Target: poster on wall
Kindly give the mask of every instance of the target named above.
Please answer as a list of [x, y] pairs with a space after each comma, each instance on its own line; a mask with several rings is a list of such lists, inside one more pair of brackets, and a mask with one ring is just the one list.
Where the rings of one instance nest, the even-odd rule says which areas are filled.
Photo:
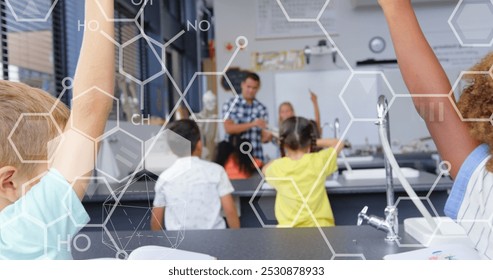
[[265, 71], [288, 70], [298, 70], [303, 69], [305, 63], [305, 58], [303, 50], [293, 50], [291, 51], [283, 51], [261, 52], [255, 52], [251, 54], [252, 58], [252, 63], [254, 71]]
[[[284, 38], [299, 37], [317, 37], [324, 36], [324, 32], [314, 20], [322, 12], [320, 20], [326, 31], [331, 35], [335, 34], [335, 6], [334, 1], [330, 1], [328, 5], [324, 8], [326, 0], [313, 0], [309, 1], [301, 0], [284, 0], [280, 1], [270, 0], [256, 0], [256, 39]], [[291, 21], [288, 20], [288, 16]]]

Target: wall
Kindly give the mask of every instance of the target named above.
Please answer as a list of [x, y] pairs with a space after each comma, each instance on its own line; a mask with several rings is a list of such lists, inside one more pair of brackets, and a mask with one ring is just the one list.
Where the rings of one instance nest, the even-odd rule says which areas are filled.
[[[246, 50], [241, 51], [232, 63], [231, 67], [251, 68], [251, 52], [259, 52], [289, 50], [301, 50], [307, 45], [314, 45], [323, 37], [275, 39], [256, 39], [255, 5], [256, 1], [228, 0], [215, 0], [214, 5], [217, 58], [217, 69], [223, 69], [232, 56], [232, 52], [226, 51], [224, 46], [229, 42], [234, 42], [238, 36], [244, 36], [248, 38], [249, 44]], [[351, 67], [358, 71], [374, 70], [376, 67], [356, 67], [356, 62], [370, 58], [379, 59], [394, 59], [395, 55], [392, 47], [388, 30], [382, 12], [378, 6], [367, 8], [354, 9], [349, 1], [341, 0], [332, 0], [336, 7], [336, 35], [333, 39]], [[454, 65], [443, 49], [449, 48], [457, 51], [461, 49], [455, 36], [448, 24], [448, 20], [455, 7], [455, 3], [425, 4], [416, 5], [416, 12], [422, 26], [430, 42], [446, 67], [451, 81], [455, 81], [460, 69], [471, 63], [471, 59], [462, 60], [462, 64]], [[410, 143], [413, 139], [428, 136], [426, 128], [415, 112], [409, 98], [400, 98], [396, 103], [394, 111], [391, 115], [392, 137], [401, 144]], [[285, 72], [264, 71], [259, 73], [262, 79], [262, 87], [258, 94], [258, 99], [268, 106], [271, 126], [277, 126], [277, 104], [285, 100], [276, 99], [276, 74]], [[398, 94], [408, 94], [396, 65], [384, 69], [376, 68], [384, 71], [394, 92]], [[315, 63], [308, 66], [300, 72], [305, 72], [336, 69], [332, 63], [331, 57], [320, 59]], [[386, 49], [378, 55], [372, 53], [368, 47], [369, 39], [375, 36], [380, 36], [386, 40]], [[231, 96], [218, 86], [219, 106]], [[298, 104], [311, 110], [311, 105], [308, 96], [305, 104]], [[355, 135], [359, 140], [364, 139], [365, 135]], [[273, 147], [268, 147], [269, 152], [274, 156]], [[323, 109], [325, 104], [321, 104], [322, 110], [321, 115], [327, 114]], [[333, 92], [333, 98], [337, 98], [339, 92]], [[342, 61], [339, 57], [338, 64], [342, 66]], [[485, 49], [480, 49], [481, 53], [485, 53]], [[406, 130], [402, 127], [406, 123]]]

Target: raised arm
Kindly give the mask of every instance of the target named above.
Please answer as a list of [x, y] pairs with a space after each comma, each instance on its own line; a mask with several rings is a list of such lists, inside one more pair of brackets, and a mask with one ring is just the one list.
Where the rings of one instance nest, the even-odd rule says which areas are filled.
[[316, 142], [317, 147], [325, 148], [329, 148], [331, 147], [337, 150], [336, 151], [338, 154], [344, 147], [344, 143], [340, 143], [339, 145], [337, 144], [341, 141], [339, 139], [333, 138], [327, 138], [325, 139], [317, 139]]
[[[113, 22], [105, 20], [104, 13], [109, 18], [113, 18], [114, 10], [114, 0], [101, 0], [98, 5], [97, 0], [86, 0], [85, 5], [85, 24], [84, 37], [74, 80], [72, 110], [70, 117], [64, 132], [64, 138], [59, 147], [52, 166], [56, 169], [71, 183], [76, 177], [90, 174], [94, 166], [95, 148], [91, 143], [103, 134], [107, 119], [113, 105], [114, 77], [115, 68], [114, 53], [115, 47], [111, 40], [103, 35], [103, 31], [113, 39], [114, 29]], [[77, 184], [73, 187], [80, 199], [84, 197], [87, 184]], [[93, 139], [82, 136], [81, 132]], [[96, 30], [90, 27], [98, 26]], [[98, 86], [99, 90], [93, 88]]]
[[314, 110], [315, 122], [316, 123], [319, 135], [322, 135], [321, 121], [320, 117], [320, 113], [317, 95], [313, 92], [314, 91], [309, 90], [310, 94], [310, 96], [313, 106]]
[[[406, 85], [413, 97], [413, 101], [417, 110], [423, 118], [442, 158], [451, 163], [451, 175], [455, 178], [462, 163], [470, 153], [479, 143], [471, 138], [467, 125], [460, 118], [446, 96], [451, 92], [451, 86], [445, 72], [428, 43], [420, 27], [413, 9], [410, 0], [378, 0], [383, 10], [389, 27], [400, 69]], [[430, 97], [425, 94], [443, 95], [443, 97]]]

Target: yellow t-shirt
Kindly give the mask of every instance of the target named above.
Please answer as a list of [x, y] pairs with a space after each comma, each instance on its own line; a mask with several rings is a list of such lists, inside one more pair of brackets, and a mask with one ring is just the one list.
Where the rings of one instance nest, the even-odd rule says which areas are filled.
[[[281, 158], [274, 161], [268, 167], [266, 171], [266, 178], [268, 183], [275, 188], [277, 192], [275, 206], [275, 213], [279, 227], [314, 227], [316, 224], [306, 207], [303, 207], [303, 202], [300, 194], [307, 200], [307, 204], [320, 226], [335, 226], [333, 214], [326, 191], [325, 186], [326, 177], [337, 170], [337, 156], [334, 148], [328, 148], [315, 153], [308, 153], [298, 160], [293, 160], [287, 157]], [[297, 187], [293, 186], [293, 180]]]

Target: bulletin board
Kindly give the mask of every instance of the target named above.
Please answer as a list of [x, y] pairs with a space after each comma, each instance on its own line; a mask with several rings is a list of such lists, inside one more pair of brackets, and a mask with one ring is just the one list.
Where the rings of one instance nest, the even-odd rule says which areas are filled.
[[[257, 39], [285, 38], [296, 37], [316, 37], [325, 36], [319, 25], [315, 22], [303, 22], [302, 19], [315, 19], [323, 8], [326, 0], [281, 0], [284, 11], [276, 0], [256, 0], [256, 35]], [[334, 34], [336, 29], [335, 10], [335, 1], [331, 1], [321, 16], [320, 21], [329, 34]], [[285, 14], [286, 13], [291, 19], [300, 20], [296, 22], [289, 22]]]

